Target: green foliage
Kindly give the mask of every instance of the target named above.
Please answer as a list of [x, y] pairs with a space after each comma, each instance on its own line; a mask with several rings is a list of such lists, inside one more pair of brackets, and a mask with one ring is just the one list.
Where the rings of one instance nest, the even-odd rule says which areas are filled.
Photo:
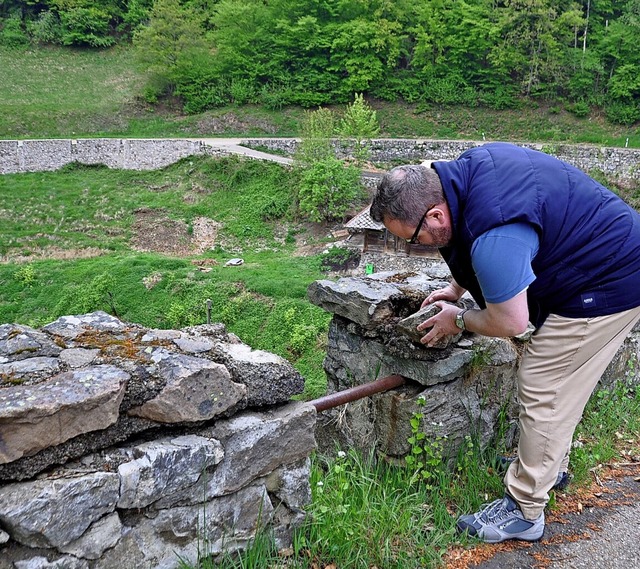
[[341, 270], [347, 268], [355, 268], [360, 260], [360, 252], [357, 250], [349, 248], [337, 247], [331, 247], [327, 252], [322, 254], [320, 258], [320, 270], [327, 271]]
[[362, 192], [359, 169], [352, 165], [346, 166], [336, 158], [328, 157], [304, 169], [301, 175], [300, 186], [298, 191], [299, 211], [309, 219], [316, 222], [340, 219], [354, 202], [361, 198]]
[[63, 31], [59, 16], [54, 11], [46, 11], [39, 14], [35, 19], [28, 22], [28, 29], [33, 42], [41, 44], [63, 44]]
[[[446, 462], [444, 458], [443, 438], [439, 436], [429, 439], [423, 430], [424, 414], [418, 410], [413, 415], [410, 421], [411, 435], [407, 441], [410, 446], [409, 452], [405, 458], [406, 465], [412, 472], [411, 482], [423, 482], [428, 490], [433, 490], [438, 479], [445, 475]], [[416, 401], [418, 408], [424, 407], [426, 400], [424, 396], [420, 396]]]
[[[183, 5], [177, 0], [157, 0], [150, 12], [149, 25], [137, 29], [133, 39], [139, 62], [145, 66], [150, 77], [149, 89], [155, 86], [159, 94], [165, 91], [172, 95], [175, 90], [186, 98], [187, 104], [195, 105], [191, 112], [202, 109], [202, 101], [196, 104], [191, 102], [190, 95], [193, 91], [192, 83], [199, 82], [211, 75], [212, 60], [209, 51], [210, 47], [205, 38], [200, 17], [187, 5]], [[148, 91], [147, 98], [152, 94]]]
[[[329, 459], [318, 457], [314, 460], [311, 481], [313, 495], [309, 521], [296, 536], [294, 550], [299, 552], [298, 559], [303, 559], [303, 555], [342, 567], [380, 567], [400, 569], [406, 567], [431, 567], [436, 565], [445, 548], [440, 532], [433, 531], [439, 523], [439, 515], [424, 488], [417, 488], [407, 483], [406, 470], [389, 465], [371, 455], [365, 456], [353, 451], [347, 452], [339, 451], [335, 458]], [[451, 528], [452, 520], [444, 523]]]
[[605, 112], [608, 119], [613, 123], [629, 126], [639, 121], [640, 121], [640, 100], [619, 100], [607, 104], [605, 108]]
[[375, 111], [366, 102], [362, 93], [356, 93], [353, 103], [348, 105], [340, 122], [340, 134], [347, 137], [353, 137], [359, 140], [369, 138], [373, 138], [379, 135], [380, 130]]
[[76, 283], [69, 283], [62, 286], [59, 300], [53, 309], [53, 313], [61, 315], [70, 314], [82, 314], [92, 312], [98, 310], [104, 310], [112, 314], [117, 316], [117, 312], [115, 309], [115, 299], [117, 288], [117, 282], [114, 276], [106, 271], [97, 275], [88, 281]]
[[589, 105], [583, 101], [578, 101], [572, 104], [567, 105], [567, 110], [572, 113], [577, 117], [583, 118], [589, 115], [590, 109]]
[[302, 167], [306, 167], [318, 162], [334, 156], [334, 152], [332, 139], [336, 132], [336, 116], [330, 109], [320, 108], [314, 111], [305, 111], [301, 123], [300, 128], [301, 140], [296, 150], [296, 159]]
[[435, 77], [427, 81], [424, 90], [424, 99], [428, 102], [444, 105], [463, 105], [472, 107], [476, 105], [477, 99], [477, 95], [472, 87], [460, 76], [449, 76], [441, 78]]
[[[588, 403], [583, 418], [576, 431], [571, 457], [571, 469], [577, 482], [590, 481], [592, 472], [596, 472], [603, 465], [616, 460], [628, 461], [621, 453], [621, 448], [633, 446], [624, 452], [634, 455], [638, 452], [638, 436], [640, 432], [640, 385], [621, 378], [613, 387], [602, 388], [595, 392]], [[633, 359], [629, 361], [630, 375], [634, 375], [636, 364]]]
[[110, 30], [111, 14], [99, 7], [87, 5], [89, 6], [77, 6], [71, 7], [59, 13], [61, 28], [61, 40], [63, 45], [68, 45], [97, 47], [102, 48], [111, 46], [116, 42], [115, 38], [109, 34]]
[[305, 108], [347, 102], [360, 92], [390, 101], [444, 105], [487, 106], [494, 109], [516, 109], [524, 101], [566, 101], [602, 107], [606, 101], [615, 102], [611, 119], [626, 124], [637, 122], [636, 114], [619, 109], [618, 101], [630, 107], [640, 98], [640, 60], [635, 40], [640, 32], [637, 0], [619, 3], [593, 2], [588, 6], [554, 0], [495, 2], [488, 0], [467, 0], [449, 5], [438, 0], [414, 3], [382, 1], [350, 2], [227, 0], [205, 2], [197, 0], [44, 0], [38, 1], [6, 0], [0, 8], [0, 45], [19, 46], [27, 42], [102, 47], [133, 37], [149, 77], [145, 98], [152, 102], [165, 95], [179, 95], [187, 113], [199, 113], [227, 104], [263, 103], [270, 110], [296, 104]]
[[345, 166], [335, 157], [333, 136], [336, 131], [336, 117], [330, 109], [320, 108], [314, 111], [306, 111], [301, 129], [302, 137], [296, 152], [296, 162], [300, 171], [300, 177], [297, 194], [299, 213], [313, 221], [329, 221], [341, 218], [353, 202], [362, 196], [362, 187], [360, 181], [360, 171], [353, 165]]
[[27, 45], [29, 43], [29, 39], [23, 28], [23, 24], [19, 14], [15, 13], [5, 20], [0, 26], [0, 45], [11, 47], [19, 47]]
[[36, 273], [34, 267], [31, 265], [24, 265], [15, 271], [13, 274], [14, 279], [18, 282], [22, 284], [26, 287], [32, 287], [36, 281]]
[[362, 94], [356, 94], [353, 103], [348, 105], [340, 122], [340, 135], [354, 140], [353, 154], [357, 165], [361, 166], [367, 161], [370, 156], [370, 151], [368, 140], [379, 135], [380, 129], [375, 110], [372, 109], [366, 102]]

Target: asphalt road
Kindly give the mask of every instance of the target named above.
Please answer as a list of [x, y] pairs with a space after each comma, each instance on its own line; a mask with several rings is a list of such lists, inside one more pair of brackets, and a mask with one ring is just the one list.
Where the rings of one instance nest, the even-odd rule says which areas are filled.
[[[607, 480], [594, 493], [576, 498], [570, 495], [558, 497], [560, 506], [564, 500], [573, 512], [551, 515], [542, 540], [533, 544], [518, 542], [493, 546], [480, 546], [495, 548], [495, 554], [484, 562], [468, 565], [469, 569], [640, 569], [640, 464], [632, 468], [628, 468], [623, 474]], [[576, 506], [584, 502], [581, 512]]]

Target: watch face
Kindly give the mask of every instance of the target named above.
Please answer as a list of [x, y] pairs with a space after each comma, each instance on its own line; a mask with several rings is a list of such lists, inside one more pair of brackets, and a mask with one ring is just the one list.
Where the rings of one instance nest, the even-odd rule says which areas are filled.
[[465, 330], [465, 323], [463, 317], [463, 313], [461, 312], [455, 316], [455, 322], [456, 326], [462, 330]]

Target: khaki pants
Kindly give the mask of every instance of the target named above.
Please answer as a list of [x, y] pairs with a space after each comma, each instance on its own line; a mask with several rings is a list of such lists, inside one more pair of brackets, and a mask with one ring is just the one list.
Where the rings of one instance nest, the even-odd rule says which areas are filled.
[[507, 492], [518, 502], [526, 519], [535, 519], [542, 513], [549, 498], [548, 492], [554, 484], [559, 470], [566, 470], [573, 434], [589, 398], [604, 371], [640, 316], [640, 307], [627, 311], [607, 316], [579, 319], [551, 315], [533, 336], [525, 352], [518, 374], [518, 392], [520, 404], [520, 436], [517, 459], [510, 466], [504, 479]]

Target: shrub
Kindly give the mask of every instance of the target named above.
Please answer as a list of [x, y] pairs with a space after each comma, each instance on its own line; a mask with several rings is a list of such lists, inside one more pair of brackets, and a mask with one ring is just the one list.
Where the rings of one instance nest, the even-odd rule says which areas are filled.
[[316, 222], [340, 219], [345, 213], [353, 202], [359, 198], [362, 190], [360, 183], [360, 171], [354, 166], [345, 167], [341, 161], [334, 157], [328, 157], [304, 169], [302, 173], [298, 197], [300, 212], [311, 220]]
[[462, 105], [475, 106], [477, 103], [477, 95], [474, 89], [469, 85], [460, 77], [453, 76], [451, 77], [435, 78], [430, 78], [425, 85], [424, 97], [429, 102], [445, 105]]
[[606, 105], [605, 109], [605, 113], [608, 120], [614, 123], [629, 126], [640, 120], [640, 103], [636, 101], [625, 101], [619, 100]]
[[2, 28], [0, 31], [0, 44], [9, 47], [18, 47], [23, 46], [29, 43], [29, 40], [23, 28], [21, 19], [18, 14], [14, 14], [5, 20]]
[[62, 28], [62, 43], [65, 45], [84, 45], [92, 47], [108, 47], [115, 43], [115, 38], [109, 35], [110, 31], [110, 15], [101, 9], [92, 6], [88, 7], [82, 7], [78, 6], [64, 11], [60, 13], [60, 17]]
[[56, 13], [49, 11], [40, 13], [38, 18], [27, 23], [27, 28], [34, 42], [44, 44], [62, 44], [63, 31], [60, 20]]
[[583, 101], [579, 101], [567, 106], [567, 110], [576, 116], [576, 117], [583, 118], [589, 115], [590, 109], [589, 105]]
[[348, 106], [340, 123], [340, 134], [343, 136], [353, 138], [355, 142], [353, 153], [358, 165], [361, 165], [368, 160], [371, 152], [366, 140], [378, 136], [380, 130], [379, 125], [375, 111], [366, 103], [362, 94], [356, 94], [353, 103]]

